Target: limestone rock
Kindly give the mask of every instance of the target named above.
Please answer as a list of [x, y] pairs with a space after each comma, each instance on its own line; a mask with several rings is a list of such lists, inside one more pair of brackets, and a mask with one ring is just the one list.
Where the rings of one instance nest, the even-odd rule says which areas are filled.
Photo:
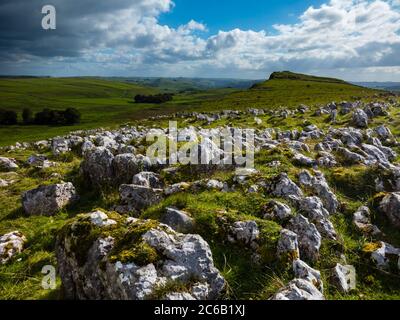
[[300, 214], [290, 220], [288, 228], [290, 230], [297, 234], [299, 243], [300, 255], [302, 259], [306, 259], [312, 262], [318, 261], [319, 257], [319, 250], [321, 246], [321, 235], [314, 224], [309, 222], [309, 220]]
[[264, 209], [264, 219], [275, 219], [283, 222], [291, 218], [292, 216], [292, 212], [291, 208], [287, 205], [277, 201], [272, 200], [268, 203]]
[[112, 167], [114, 156], [109, 150], [103, 147], [99, 147], [87, 151], [84, 155], [84, 160], [82, 161], [81, 168], [85, 176], [87, 176], [90, 180], [94, 186], [99, 187], [105, 186], [110, 184], [113, 178], [113, 167]]
[[291, 231], [286, 229], [282, 229], [280, 233], [280, 236], [277, 247], [277, 255], [279, 259], [282, 259], [287, 260], [288, 258], [293, 261], [299, 259], [300, 255], [299, 251], [299, 247], [297, 234]]
[[[66, 299], [95, 300], [143, 300], [153, 298], [157, 292], [171, 282], [179, 282], [188, 287], [188, 293], [169, 292], [165, 294], [164, 299], [205, 299], [217, 299], [220, 295], [225, 286], [225, 281], [214, 265], [211, 251], [208, 244], [198, 235], [184, 235], [176, 232], [166, 226], [153, 221], [135, 219], [125, 222], [118, 220], [116, 225], [95, 224], [90, 215], [80, 215], [65, 227], [65, 232], [61, 233], [57, 241], [57, 259]], [[141, 254], [121, 261], [128, 249]]]
[[61, 183], [63, 184], [58, 184], [46, 186], [42, 186], [38, 188], [23, 193], [22, 198], [22, 204], [25, 211], [27, 213], [30, 215], [43, 215], [50, 216], [55, 214], [65, 207], [78, 199], [77, 193], [72, 183]]
[[19, 167], [17, 164], [15, 159], [8, 158], [4, 157], [0, 157], [0, 171], [10, 172], [11, 171], [16, 171]]
[[20, 232], [18, 231], [13, 231], [15, 232], [8, 233], [2, 236], [0, 236], [0, 265], [6, 263], [11, 259], [17, 254], [22, 252], [26, 239], [24, 235]]
[[256, 242], [258, 239], [260, 232], [257, 223], [254, 221], [238, 221], [233, 224], [230, 228], [230, 233], [229, 240], [232, 242], [239, 242], [249, 246], [253, 248], [257, 248]]
[[121, 185], [119, 189], [120, 196], [122, 205], [128, 206], [128, 211], [138, 212], [149, 207], [158, 203], [163, 199], [163, 189], [156, 189], [142, 186], [134, 185]]
[[310, 282], [306, 280], [302, 279], [295, 279], [286, 286], [278, 291], [272, 298], [272, 300], [313, 300], [324, 300], [323, 294]]
[[371, 221], [371, 217], [370, 219], [371, 214], [369, 208], [365, 206], [362, 206], [355, 212], [353, 218], [353, 222], [358, 229], [362, 232], [368, 234], [374, 235], [375, 236], [381, 234], [381, 232], [378, 227], [372, 224]]
[[165, 224], [169, 226], [176, 231], [182, 233], [188, 233], [192, 231], [194, 227], [194, 221], [189, 215], [189, 214], [183, 211], [175, 209], [176, 208], [167, 208], [166, 213], [162, 216], [160, 221]]
[[335, 287], [341, 292], [344, 293], [348, 293], [352, 290], [356, 290], [356, 274], [355, 269], [353, 266], [347, 265], [344, 266], [340, 264], [337, 264], [335, 268], [333, 269], [332, 274], [332, 282]]
[[353, 113], [353, 121], [354, 125], [360, 128], [364, 128], [368, 127], [368, 115], [361, 109], [355, 109]]
[[400, 229], [400, 193], [393, 193], [389, 194], [384, 198], [380, 204], [380, 210], [384, 213], [385, 213], [388, 218], [392, 224], [396, 227]]
[[290, 199], [290, 197], [301, 198], [303, 195], [303, 193], [299, 187], [291, 180], [289, 178], [284, 172], [277, 177], [275, 181], [272, 182], [271, 188], [272, 190], [272, 194], [279, 197], [288, 198]]
[[145, 187], [159, 189], [163, 188], [163, 184], [160, 179], [160, 175], [157, 174], [152, 172], [142, 172], [137, 174], [133, 177], [132, 184], [137, 185], [143, 186]]
[[312, 268], [303, 261], [299, 259], [296, 259], [293, 263], [293, 271], [295, 275], [296, 278], [306, 280], [313, 284], [322, 294], [323, 292], [323, 283], [321, 278], [321, 274], [319, 271]]

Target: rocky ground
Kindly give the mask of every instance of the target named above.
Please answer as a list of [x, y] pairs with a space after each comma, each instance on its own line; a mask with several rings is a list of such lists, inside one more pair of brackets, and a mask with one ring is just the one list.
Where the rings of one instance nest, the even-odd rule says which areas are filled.
[[[0, 160], [0, 297], [12, 299], [35, 298], [102, 299], [253, 299], [299, 300], [344, 299], [400, 299], [400, 205], [399, 124], [400, 104], [393, 96], [370, 102], [340, 102], [318, 107], [300, 106], [296, 109], [229, 111], [212, 114], [190, 113], [154, 118], [110, 131], [103, 129], [75, 132], [67, 136], [31, 143], [20, 143], [2, 149]], [[168, 120], [178, 121], [182, 144], [193, 134], [209, 128], [217, 133], [226, 128], [255, 128], [255, 169], [208, 164], [200, 165], [170, 165], [145, 157], [149, 143], [145, 141], [146, 134], [154, 132], [168, 135]], [[56, 289], [48, 291], [41, 288], [42, 268], [46, 265], [55, 265], [58, 274]], [[209, 141], [200, 150], [210, 159], [224, 154], [220, 147]]]

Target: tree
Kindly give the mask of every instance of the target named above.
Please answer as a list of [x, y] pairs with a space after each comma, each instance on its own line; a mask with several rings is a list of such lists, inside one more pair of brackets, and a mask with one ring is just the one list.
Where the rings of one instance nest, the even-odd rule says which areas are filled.
[[17, 114], [15, 111], [7, 110], [0, 110], [0, 124], [3, 125], [13, 125], [17, 124], [18, 120], [17, 121], [18, 117]]
[[33, 117], [33, 113], [31, 109], [29, 108], [24, 108], [22, 114], [23, 124], [26, 125], [32, 124], [34, 120]]
[[159, 104], [167, 102], [172, 100], [173, 98], [173, 94], [169, 93], [164, 93], [166, 94], [148, 95], [136, 95], [134, 99], [135, 99], [135, 103], [148, 103]]
[[77, 109], [73, 108], [69, 108], [64, 111], [65, 124], [70, 125], [79, 123], [81, 118], [81, 114]]

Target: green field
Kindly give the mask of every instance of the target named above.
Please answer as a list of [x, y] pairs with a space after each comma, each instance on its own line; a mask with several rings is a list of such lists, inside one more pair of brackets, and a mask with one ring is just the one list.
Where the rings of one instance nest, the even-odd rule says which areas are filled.
[[[0, 128], [0, 146], [12, 144], [18, 141], [34, 141], [68, 133], [73, 130], [103, 127], [111, 127], [152, 116], [180, 111], [215, 111], [227, 109], [235, 110], [251, 108], [276, 108], [281, 106], [294, 107], [302, 103], [312, 105], [327, 103], [331, 101], [354, 100], [361, 97], [368, 98], [378, 91], [352, 85], [339, 81], [328, 81], [324, 78], [308, 77], [301, 76], [293, 79], [293, 75], [282, 73], [279, 77], [256, 85], [252, 89], [242, 90], [229, 88], [182, 92], [176, 94], [173, 101], [161, 105], [147, 104], [134, 104], [133, 97], [137, 94], [153, 94], [163, 91], [160, 87], [146, 87], [120, 80], [107, 80], [95, 78], [34, 78], [0, 79], [0, 108], [20, 111], [27, 106], [34, 111], [38, 111], [44, 108], [63, 109], [70, 107], [76, 108], [82, 112], [82, 120], [80, 124], [72, 126], [9, 126]], [[176, 82], [178, 88], [181, 83]]]

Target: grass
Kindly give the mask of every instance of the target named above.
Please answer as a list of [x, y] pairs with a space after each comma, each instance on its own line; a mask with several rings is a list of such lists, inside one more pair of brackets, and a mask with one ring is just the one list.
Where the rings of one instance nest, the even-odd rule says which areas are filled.
[[[173, 102], [162, 105], [136, 105], [131, 102], [134, 93], [151, 93], [157, 90], [123, 82], [89, 78], [51, 79], [0, 79], [2, 106], [19, 110], [27, 105], [38, 111], [43, 107], [62, 108], [73, 105], [83, 112], [83, 124], [73, 127], [18, 127], [0, 128], [0, 145], [23, 140], [35, 140], [65, 133], [73, 129], [111, 126], [130, 121], [134, 124], [152, 126], [168, 126], [168, 121], [141, 120], [150, 115], [186, 110], [198, 110], [246, 109], [250, 107], [276, 108], [280, 106], [295, 107], [302, 103], [316, 105], [334, 100], [352, 100], [356, 95], [368, 100], [376, 91], [353, 86], [334, 79], [319, 79], [284, 73], [275, 75], [272, 79], [249, 90], [221, 89], [177, 94]], [[33, 169], [23, 164], [35, 150], [20, 150], [3, 155], [16, 158], [21, 165], [10, 187], [0, 189], [0, 234], [20, 229], [28, 239], [24, 252], [0, 268], [0, 299], [60, 299], [60, 278], [56, 290], [43, 290], [41, 286], [42, 275], [41, 270], [44, 265], [56, 265], [55, 250], [55, 239], [75, 216], [101, 208], [107, 209], [118, 203], [118, 194], [116, 189], [94, 191], [79, 174], [80, 157], [72, 153], [61, 159], [55, 159], [49, 153], [50, 160], [59, 160], [59, 166], [43, 170]], [[210, 245], [216, 266], [228, 282], [225, 298], [266, 300], [293, 277], [290, 266], [281, 264], [275, 257], [277, 240], [283, 224], [262, 219], [264, 207], [270, 200], [276, 200], [263, 190], [258, 194], [248, 194], [246, 185], [231, 193], [202, 190], [195, 192], [189, 190], [172, 196], [142, 213], [142, 218], [159, 219], [167, 207], [174, 207], [187, 211], [195, 220], [195, 233], [201, 234]], [[362, 166], [345, 166], [323, 170], [341, 205], [339, 213], [330, 218], [341, 237], [337, 242], [324, 241], [321, 251], [322, 259], [314, 267], [322, 272], [326, 297], [330, 299], [400, 299], [400, 282], [397, 274], [378, 271], [363, 250], [366, 244], [375, 241], [357, 232], [353, 225], [351, 216], [361, 205], [372, 204], [373, 220], [387, 235], [382, 239], [400, 247], [399, 234], [377, 210], [373, 182], [377, 173]], [[74, 182], [80, 196], [79, 202], [52, 217], [26, 216], [21, 207], [21, 194], [40, 185], [56, 183], [61, 180]], [[268, 115], [258, 116], [264, 123], [256, 124], [253, 116], [243, 115], [229, 121], [232, 126], [257, 129], [274, 128], [285, 130], [301, 129], [307, 124], [314, 124], [325, 131], [330, 127], [341, 127], [349, 125], [350, 117], [339, 115], [337, 124], [333, 125], [326, 121], [326, 116], [313, 116], [316, 106], [309, 113], [284, 119]], [[272, 179], [281, 172], [287, 172], [294, 181], [301, 168], [292, 161], [292, 152], [284, 146], [273, 150], [263, 150], [256, 155], [255, 163], [260, 175], [248, 183]], [[134, 228], [116, 236], [118, 245], [111, 258], [145, 264], [156, 259], [154, 251], [139, 242], [133, 241], [146, 229]], [[261, 265], [254, 263], [251, 250], [243, 244], [228, 243], [229, 225], [236, 221], [255, 220], [261, 230], [259, 254], [263, 257]], [[348, 263], [357, 267], [358, 289], [349, 295], [342, 295], [329, 284], [330, 271], [340, 259], [340, 253], [345, 253]], [[203, 172], [184, 166], [171, 176], [163, 176], [166, 182], [171, 183], [211, 178], [231, 182], [234, 174], [230, 171]], [[390, 116], [374, 118], [371, 127], [386, 123], [399, 138], [398, 111], [394, 110]], [[186, 289], [181, 283], [169, 283], [155, 292], [155, 297], [163, 296], [171, 290], [183, 293]], [[209, 128], [227, 124], [224, 119], [211, 124], [193, 120], [179, 124]], [[267, 165], [272, 161], [281, 161], [280, 168], [272, 168]], [[87, 245], [79, 243], [83, 260]], [[8, 177], [7, 173], [0, 173], [0, 178]], [[60, 174], [61, 178], [54, 178], [54, 173]], [[309, 155], [314, 157], [316, 153], [312, 150]]]
[[[228, 109], [241, 110], [251, 107], [273, 109], [281, 106], [290, 107], [296, 107], [300, 104], [309, 104], [313, 105], [327, 103], [331, 101], [354, 100], [358, 97], [368, 98], [379, 91], [364, 88], [337, 81], [309, 81], [308, 78], [291, 79], [283, 74], [277, 79], [273, 79], [257, 85], [253, 89], [243, 90], [229, 88], [223, 89], [212, 89], [201, 91], [178, 92], [175, 96], [173, 101], [161, 105], [133, 103], [133, 97], [137, 94], [155, 94], [161, 90], [154, 87], [147, 87], [125, 81], [109, 80], [94, 78], [32, 78], [0, 79], [0, 108], [15, 110], [20, 112], [23, 108], [28, 107], [34, 111], [38, 111], [44, 108], [59, 109], [74, 107], [82, 112], [82, 121], [79, 125], [61, 127], [55, 126], [9, 126], [0, 128], [0, 146], [10, 145], [16, 142], [39, 140], [65, 134], [74, 130], [104, 127], [115, 127], [124, 123], [153, 116], [184, 111], [215, 111]], [[176, 86], [179, 87], [180, 83], [176, 81]]]

